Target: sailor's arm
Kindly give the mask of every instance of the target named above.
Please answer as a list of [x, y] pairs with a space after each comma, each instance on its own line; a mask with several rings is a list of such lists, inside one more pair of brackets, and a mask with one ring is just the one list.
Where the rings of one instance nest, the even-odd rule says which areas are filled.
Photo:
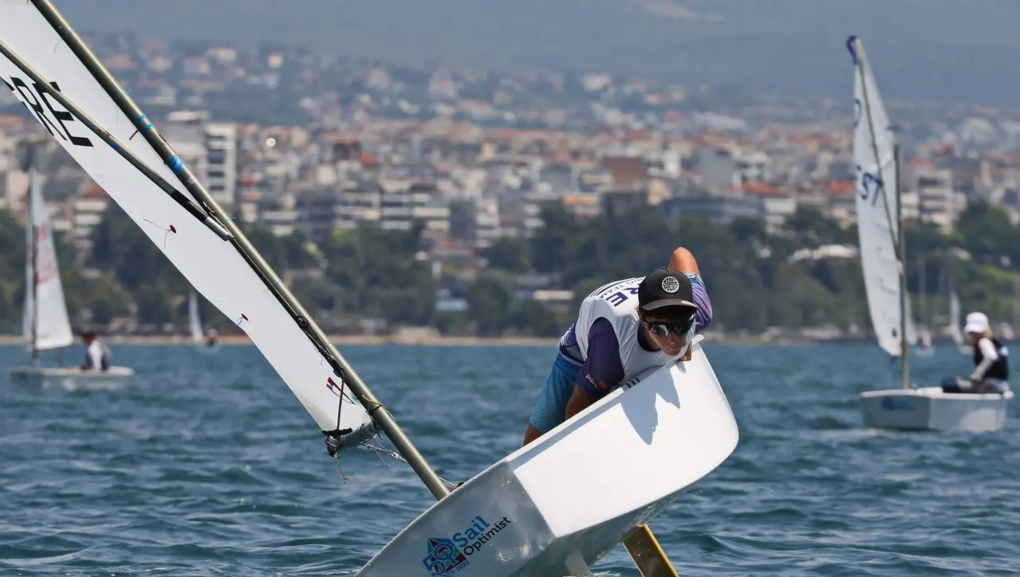
[[696, 260], [692, 253], [687, 249], [683, 247], [678, 247], [673, 252], [671, 256], [668, 268], [685, 273], [700, 275], [700, 271]]
[[983, 357], [982, 361], [975, 369], [969, 378], [972, 382], [977, 383], [984, 379], [986, 373], [998, 359], [998, 353], [993, 342], [988, 338], [982, 338], [978, 344]]
[[604, 319], [599, 319], [593, 324], [589, 334], [588, 356], [578, 373], [574, 389], [566, 407], [565, 420], [570, 418], [602, 398], [622, 381], [625, 373], [620, 358], [618, 340], [610, 322]]
[[[672, 252], [668, 268], [684, 273], [692, 283], [694, 302], [697, 306], [696, 319], [696, 332], [700, 333], [711, 323], [713, 314], [712, 307], [704, 282], [701, 276], [697, 261], [691, 252], [683, 247], [678, 247]], [[693, 347], [689, 347], [682, 360], [687, 361], [691, 360]]]
[[[701, 332], [711, 323], [713, 314], [710, 300], [696, 260], [692, 253], [684, 247], [679, 247], [672, 252], [668, 268], [684, 273], [692, 283], [694, 302], [697, 306], [696, 321], [696, 332]], [[689, 356], [684, 358], [689, 361]]]

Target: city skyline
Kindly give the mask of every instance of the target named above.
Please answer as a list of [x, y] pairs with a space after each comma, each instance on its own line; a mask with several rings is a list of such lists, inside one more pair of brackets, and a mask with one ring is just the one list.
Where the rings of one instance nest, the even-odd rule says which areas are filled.
[[437, 61], [507, 70], [524, 69], [576, 73], [599, 72], [689, 84], [734, 87], [748, 92], [810, 97], [841, 97], [848, 89], [849, 58], [842, 45], [849, 34], [862, 36], [889, 99], [985, 104], [1020, 107], [1020, 82], [1007, 71], [1020, 57], [1020, 42], [1010, 26], [1020, 20], [1020, 6], [999, 0], [975, 5], [944, 0], [885, 2], [870, 0], [850, 4], [826, 0], [807, 3], [791, 0], [764, 2], [675, 0], [525, 0], [512, 5], [482, 4], [472, 0], [449, 0], [422, 5], [404, 0], [376, 3], [344, 3], [310, 0], [298, 11], [273, 0], [204, 2], [185, 0], [171, 4], [117, 0], [80, 0], [56, 3], [79, 31], [121, 32], [144, 29], [144, 36], [166, 39], [199, 39], [240, 46], [263, 42], [303, 45], [321, 54], [369, 57], [399, 63]]
[[[753, 320], [764, 329], [771, 322], [810, 325], [835, 314], [846, 329], [863, 326], [846, 300], [857, 298], [852, 241], [854, 219], [849, 92], [837, 99], [758, 96], [609, 74], [510, 73], [442, 65], [401, 65], [374, 59], [328, 57], [274, 42], [239, 48], [220, 42], [162, 42], [141, 34], [90, 34], [87, 42], [233, 219], [252, 229], [280, 263], [301, 263], [280, 273], [287, 278], [312, 280], [310, 296], [331, 316], [389, 310], [403, 286], [349, 300], [351, 254], [363, 240], [406, 265], [422, 287], [408, 317], [454, 330], [449, 315], [484, 314], [480, 290], [510, 298], [518, 315], [489, 321], [477, 329], [487, 333], [525, 322], [533, 331], [550, 331], [548, 310], [564, 311], [587, 287], [584, 273], [563, 274], [547, 257], [565, 242], [541, 238], [549, 216], [583, 236], [617, 216], [649, 208], [660, 220], [646, 224], [661, 229], [704, 221], [702, 238], [747, 239], [749, 219], [764, 244], [748, 244], [739, 260], [775, 269], [788, 259], [815, 313], [786, 309], [773, 272], [762, 273], [762, 290], [770, 291], [773, 311]], [[1012, 247], [1020, 212], [1020, 122], [1000, 109], [970, 105], [921, 105], [889, 101], [904, 147], [904, 217], [924, 222], [934, 250], [953, 234], [963, 214], [968, 245], [980, 259], [1008, 258], [993, 266], [1012, 269], [1020, 257]], [[104, 247], [111, 234], [126, 234], [107, 195], [54, 143], [50, 141], [44, 192], [55, 226], [76, 246], [81, 275], [97, 274], [100, 261], [128, 287], [138, 283]], [[0, 208], [21, 219], [27, 175], [20, 170], [16, 153], [22, 139], [45, 129], [21, 103], [33, 96], [7, 72], [6, 83], [23, 91], [0, 91]], [[115, 315], [112, 303], [83, 303], [78, 310], [105, 310], [104, 319], [128, 323], [137, 309], [146, 323], [170, 318], [181, 291], [126, 295]], [[737, 305], [720, 317], [718, 326], [744, 326], [748, 320]], [[750, 270], [725, 270], [712, 261], [705, 266], [713, 278], [742, 278]], [[633, 274], [631, 263], [605, 257], [605, 274]], [[1001, 228], [993, 250], [978, 242], [985, 225]], [[485, 277], [492, 257], [516, 275]], [[833, 286], [831, 266], [852, 268]], [[985, 279], [964, 287], [976, 295], [998, 272]], [[793, 247], [783, 231], [791, 225], [801, 231]], [[935, 291], [940, 273], [932, 270], [928, 290]], [[334, 316], [337, 326], [350, 326], [348, 317]], [[10, 300], [18, 285], [10, 281], [5, 289]], [[811, 229], [829, 230], [823, 241]]]

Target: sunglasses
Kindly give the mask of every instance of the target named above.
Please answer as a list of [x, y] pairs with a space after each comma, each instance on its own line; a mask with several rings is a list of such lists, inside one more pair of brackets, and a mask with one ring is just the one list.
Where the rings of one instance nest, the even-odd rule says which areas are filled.
[[643, 321], [645, 325], [654, 336], [665, 338], [672, 332], [682, 337], [686, 335], [693, 327], [695, 323], [695, 316], [693, 315], [688, 319], [682, 322], [674, 323], [656, 322], [654, 323]]

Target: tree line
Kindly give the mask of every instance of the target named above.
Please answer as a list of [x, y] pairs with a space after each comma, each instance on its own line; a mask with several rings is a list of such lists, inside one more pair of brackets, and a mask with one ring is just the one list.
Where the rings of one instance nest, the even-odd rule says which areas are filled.
[[[543, 225], [532, 239], [502, 237], [479, 256], [480, 267], [449, 268], [422, 259], [421, 229], [387, 232], [369, 224], [313, 241], [299, 231], [279, 237], [260, 227], [250, 227], [244, 232], [326, 331], [356, 333], [366, 318], [385, 326], [433, 326], [443, 334], [556, 336], [572, 321], [580, 300], [596, 287], [616, 279], [639, 276], [667, 263], [673, 248], [684, 245], [696, 256], [714, 305], [716, 329], [759, 332], [771, 327], [801, 328], [828, 325], [866, 330], [870, 324], [858, 258], [795, 258], [797, 251], [833, 244], [857, 245], [856, 229], [844, 229], [816, 209], [802, 206], [779, 230], [769, 230], [760, 219], [741, 217], [724, 226], [696, 216], [667, 217], [653, 207], [589, 218], [577, 216], [555, 202], [542, 208]], [[128, 317], [155, 331], [182, 330], [187, 321], [187, 282], [114, 202], [92, 234], [92, 250], [82, 255], [58, 235], [56, 242], [65, 295], [73, 322], [102, 326]], [[1001, 209], [977, 201], [964, 211], [953, 234], [943, 234], [932, 225], [911, 220], [906, 227], [908, 289], [912, 296], [914, 317], [922, 324], [941, 327], [948, 323], [948, 285], [956, 286], [965, 310], [982, 309], [996, 322], [1014, 320], [1020, 245], [1020, 230]], [[0, 333], [19, 333], [25, 287], [24, 229], [8, 211], [0, 213]], [[548, 287], [572, 291], [574, 302], [557, 308], [529, 298], [527, 279], [544, 279]], [[232, 330], [231, 322], [203, 301], [203, 319], [222, 330]], [[465, 310], [436, 310], [439, 295], [467, 304]]]

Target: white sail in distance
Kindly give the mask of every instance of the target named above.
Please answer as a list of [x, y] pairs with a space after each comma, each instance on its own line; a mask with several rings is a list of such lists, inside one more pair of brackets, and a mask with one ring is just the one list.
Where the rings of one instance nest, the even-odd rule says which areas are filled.
[[[244, 330], [323, 431], [356, 429], [370, 422], [370, 418], [320, 352], [233, 244], [224, 241], [52, 98], [12, 61], [0, 54], [0, 90], [8, 89], [147, 235], [196, 290]], [[26, 0], [0, 2], [0, 40], [78, 106], [153, 171], [191, 201], [196, 202], [148, 142], [137, 132], [151, 126], [146, 120], [129, 118], [34, 4]]]
[[197, 345], [202, 345], [204, 336], [200, 319], [197, 295], [194, 291], [189, 291], [189, 328], [193, 342]]
[[29, 217], [26, 228], [26, 249], [25, 336], [33, 350], [40, 351], [62, 348], [73, 344], [74, 338], [66, 305], [53, 238], [53, 232], [37, 173], [33, 165], [30, 175], [30, 189], [28, 197]]
[[949, 308], [950, 323], [948, 328], [952, 339], [957, 346], [961, 346], [965, 344], [965, 338], [960, 323], [961, 314], [959, 298], [955, 289], [951, 287], [950, 291]]
[[[897, 203], [897, 171], [895, 153], [895, 137], [860, 39], [852, 37], [848, 41], [854, 64], [854, 123], [853, 156], [855, 167], [856, 208], [861, 259], [871, 320], [879, 345], [891, 356], [901, 355], [901, 266], [897, 253], [899, 213]], [[908, 302], [905, 309], [908, 344], [914, 344], [916, 340]]]

